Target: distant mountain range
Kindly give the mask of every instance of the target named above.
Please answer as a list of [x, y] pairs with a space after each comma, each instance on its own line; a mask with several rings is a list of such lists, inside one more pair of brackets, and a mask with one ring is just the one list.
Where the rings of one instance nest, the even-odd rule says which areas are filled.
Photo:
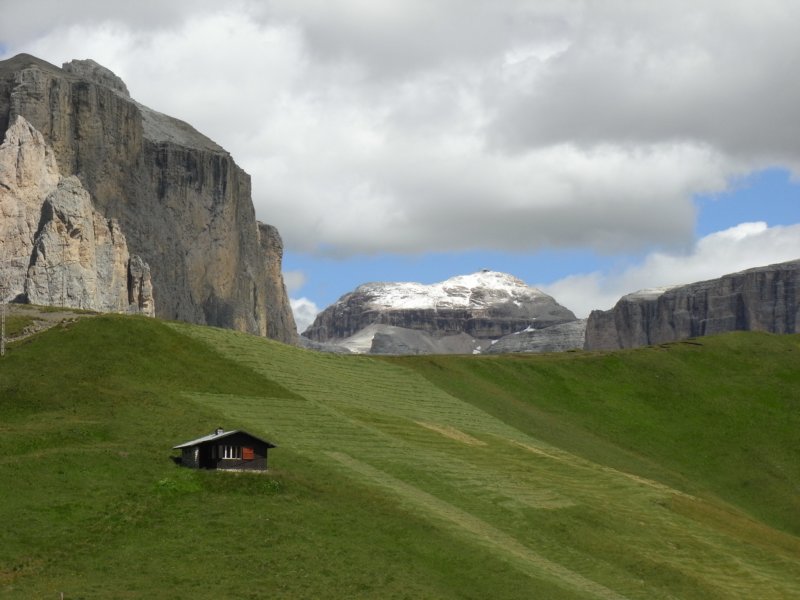
[[590, 350], [628, 348], [735, 330], [753, 330], [777, 333], [797, 333], [800, 322], [800, 260], [735, 273], [718, 279], [681, 286], [644, 290], [626, 295], [609, 311], [593, 311], [588, 320], [581, 320], [550, 296], [511, 275], [487, 270], [455, 277], [432, 285], [413, 283], [369, 283], [358, 287], [321, 312], [300, 339], [308, 347], [327, 351], [381, 354], [471, 354], [518, 352], [548, 352], [582, 349]]

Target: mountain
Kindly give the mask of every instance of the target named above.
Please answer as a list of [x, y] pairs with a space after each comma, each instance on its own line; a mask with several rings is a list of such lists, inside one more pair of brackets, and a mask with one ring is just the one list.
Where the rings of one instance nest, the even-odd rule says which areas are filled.
[[525, 330], [548, 331], [550, 327], [577, 320], [575, 315], [548, 295], [510, 275], [484, 269], [474, 274], [457, 276], [440, 283], [425, 285], [417, 283], [368, 283], [343, 296], [334, 304], [322, 311], [302, 335], [314, 342], [340, 345], [353, 351], [385, 354], [478, 353], [488, 350], [494, 341]]
[[773, 333], [797, 333], [800, 329], [800, 259], [726, 275], [721, 278], [669, 288], [646, 290], [623, 296], [611, 310], [591, 312], [586, 329], [585, 350], [629, 348], [739, 330], [763, 331]]
[[[0, 186], [0, 203], [3, 207], [3, 240], [15, 237], [14, 248], [4, 244], [0, 284], [17, 299], [106, 310], [147, 310], [159, 317], [240, 330], [292, 343], [298, 338], [280, 270], [282, 243], [276, 229], [257, 222], [251, 198], [250, 178], [223, 148], [185, 123], [145, 107], [131, 98], [125, 84], [114, 73], [90, 60], [71, 61], [59, 67], [25, 54], [0, 62], [0, 133], [6, 156], [5, 185]], [[18, 170], [13, 158], [36, 149], [40, 167]], [[114, 291], [102, 297], [109, 281]], [[31, 274], [29, 264], [42, 267]]]

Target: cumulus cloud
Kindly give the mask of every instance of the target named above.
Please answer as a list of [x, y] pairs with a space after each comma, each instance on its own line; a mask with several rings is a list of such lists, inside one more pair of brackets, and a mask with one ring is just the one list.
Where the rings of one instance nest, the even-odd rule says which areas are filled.
[[[518, 64], [517, 69], [530, 76], [515, 78], [521, 84], [504, 87], [493, 129], [494, 139], [507, 147], [525, 149], [569, 140], [578, 144], [636, 144], [691, 140], [704, 142], [733, 157], [793, 163], [800, 153], [800, 123], [796, 118], [800, 101], [800, 85], [790, 78], [800, 46], [793, 24], [800, 18], [800, 4], [772, 1], [758, 7], [744, 0], [717, 2], [628, 3], [624, 2], [587, 3], [584, 16], [570, 32], [570, 45], [548, 63]], [[752, 45], [745, 40], [760, 40]]]
[[361, 64], [371, 80], [406, 79], [418, 73], [492, 60], [510, 51], [524, 48], [526, 53], [538, 55], [560, 41], [569, 25], [569, 21], [579, 16], [573, 2], [530, 2], [526, 0], [505, 0], [490, 3], [483, 0], [406, 0], [402, 2], [363, 0], [340, 0], [334, 3], [323, 0], [277, 0], [260, 13], [266, 19], [275, 18], [302, 23], [313, 55], [320, 60], [346, 60]]
[[[49, 36], [53, 31], [81, 24], [90, 28], [103, 23], [116, 22], [137, 30], [149, 30], [173, 26], [193, 13], [200, 13], [218, 8], [219, 3], [213, 0], [171, 0], [167, 3], [160, 0], [138, 0], [134, 2], [110, 2], [104, 0], [27, 0], [23, 2], [15, 2], [13, 7], [3, 6], [4, 17], [0, 22], [0, 42], [13, 48], [23, 47], [32, 40]], [[233, 0], [227, 6], [244, 6]]]
[[177, 1], [148, 11], [133, 3], [33, 1], [16, 5], [0, 26], [0, 39], [8, 55], [25, 50], [58, 64], [72, 58], [92, 57], [120, 74], [137, 100], [189, 122], [224, 146], [251, 175], [258, 218], [278, 226], [288, 249], [336, 256], [487, 249], [520, 251], [575, 246], [606, 252], [689, 247], [694, 236], [694, 195], [723, 191], [732, 178], [769, 164], [800, 165], [800, 89], [791, 60], [800, 54], [800, 39], [793, 31], [800, 9], [788, 1], [732, 1], [650, 3], [499, 0], [461, 0], [390, 2], [295, 0], [223, 3]]
[[290, 303], [298, 330], [301, 334], [308, 326], [312, 324], [316, 316], [320, 311], [318, 306], [312, 301], [305, 297], [291, 298]]
[[571, 276], [548, 285], [538, 286], [581, 317], [586, 317], [592, 309], [609, 309], [624, 295], [642, 289], [678, 285], [711, 279], [742, 270], [796, 259], [800, 258], [800, 225], [768, 227], [763, 221], [743, 224], [703, 237], [686, 254], [674, 254], [659, 252], [651, 253], [639, 264], [625, 268], [617, 272], [596, 272]]

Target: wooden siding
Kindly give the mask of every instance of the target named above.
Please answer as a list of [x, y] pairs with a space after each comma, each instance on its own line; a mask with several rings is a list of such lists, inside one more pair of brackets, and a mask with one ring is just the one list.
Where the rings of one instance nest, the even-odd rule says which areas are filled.
[[[183, 465], [192, 468], [199, 468], [223, 470], [262, 471], [267, 470], [269, 445], [244, 432], [239, 432], [225, 436], [217, 440], [212, 439], [183, 449], [181, 459]], [[224, 454], [221, 449], [224, 445], [238, 447], [241, 451], [237, 453], [240, 458], [221, 458]]]
[[197, 446], [192, 446], [194, 447], [182, 448], [181, 463], [183, 465], [192, 468], [199, 468], [199, 452]]

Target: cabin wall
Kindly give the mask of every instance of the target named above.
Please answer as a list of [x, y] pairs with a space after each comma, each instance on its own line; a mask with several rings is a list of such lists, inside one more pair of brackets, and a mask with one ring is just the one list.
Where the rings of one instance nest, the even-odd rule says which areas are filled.
[[[183, 448], [181, 458], [182, 465], [193, 468], [228, 470], [261, 471], [267, 470], [268, 464], [267, 452], [270, 446], [263, 442], [257, 440], [245, 433], [240, 432], [235, 434], [223, 437], [217, 440], [210, 440], [191, 447]], [[220, 449], [224, 446], [232, 446], [240, 448], [251, 448], [253, 451], [251, 459], [246, 459], [244, 451], [241, 458], [231, 459], [220, 458], [223, 454]]]
[[216, 462], [216, 468], [219, 470], [260, 470], [262, 471], [267, 469], [267, 460], [265, 456], [257, 457], [251, 460], [241, 460], [221, 459]]
[[238, 433], [233, 435], [224, 437], [218, 441], [208, 442], [209, 447], [214, 446], [229, 445], [243, 447], [249, 447], [253, 449], [253, 459], [249, 460], [241, 459], [227, 459], [219, 458], [219, 452], [215, 452], [215, 458], [211, 461], [213, 464], [212, 468], [223, 470], [260, 470], [262, 471], [267, 469], [267, 458], [268, 446], [260, 441], [255, 440], [246, 434], [242, 433]]
[[199, 458], [198, 449], [195, 445], [194, 447], [184, 448], [182, 449], [181, 460], [181, 465], [192, 468], [199, 468]]

